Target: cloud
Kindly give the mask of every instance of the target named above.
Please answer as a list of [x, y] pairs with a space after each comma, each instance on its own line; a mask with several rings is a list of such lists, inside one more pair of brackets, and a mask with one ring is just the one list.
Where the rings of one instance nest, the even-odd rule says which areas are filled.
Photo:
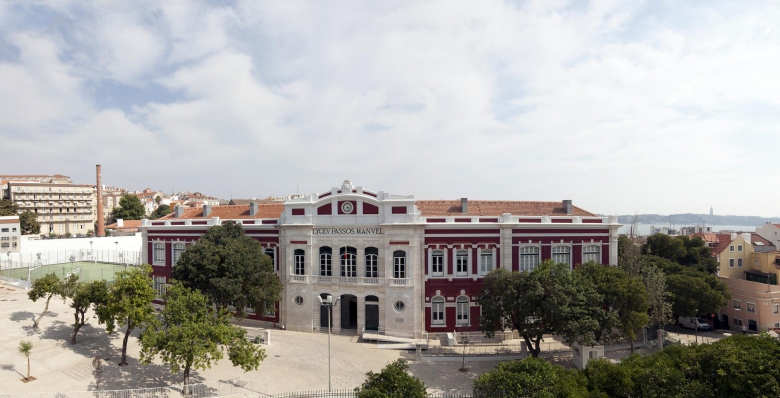
[[[609, 213], [706, 211], [711, 203], [721, 213], [776, 215], [771, 199], [780, 188], [767, 187], [761, 197], [744, 200], [745, 188], [766, 184], [765, 168], [775, 161], [770, 149], [780, 144], [776, 67], [780, 60], [777, 6], [756, 3], [734, 7], [727, 3], [668, 5], [657, 3], [538, 1], [408, 1], [237, 1], [216, 3], [203, 1], [141, 2], [126, 6], [112, 2], [13, 2], [0, 5], [0, 21], [16, 21], [0, 29], [0, 42], [12, 42], [20, 57], [0, 62], [0, 135], [14, 150], [3, 167], [26, 173], [33, 167], [71, 175], [78, 181], [91, 181], [93, 163], [103, 163], [107, 183], [134, 188], [153, 186], [196, 190], [225, 197], [280, 195], [326, 190], [346, 178], [369, 188], [432, 198], [555, 200], [569, 198], [590, 211]], [[45, 161], [30, 167], [21, 160], [43, 142], [62, 150], [44, 149]], [[88, 160], [65, 152], [91, 146]]]

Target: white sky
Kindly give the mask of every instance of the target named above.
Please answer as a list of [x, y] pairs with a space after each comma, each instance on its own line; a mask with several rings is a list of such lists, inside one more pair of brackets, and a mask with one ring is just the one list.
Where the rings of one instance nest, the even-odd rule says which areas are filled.
[[707, 212], [712, 204], [716, 214], [779, 216], [780, 185], [773, 166], [780, 161], [780, 3], [776, 1], [478, 1], [464, 0], [418, 1], [259, 0], [243, 1], [140, 1], [0, 0], [0, 173], [69, 174], [78, 183], [94, 183], [94, 164], [103, 164], [104, 183], [134, 189], [192, 190], [226, 198], [262, 197], [327, 191], [348, 177], [355, 185], [428, 199], [574, 200], [574, 204], [599, 214]]

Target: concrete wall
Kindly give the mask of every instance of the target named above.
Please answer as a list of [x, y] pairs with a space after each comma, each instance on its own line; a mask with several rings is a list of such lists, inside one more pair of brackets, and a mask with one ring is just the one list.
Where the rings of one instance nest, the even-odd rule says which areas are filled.
[[[142, 238], [140, 233], [134, 236], [81, 238], [59, 239], [27, 240], [22, 240], [20, 247], [20, 253], [11, 253], [11, 261], [15, 262], [19, 261], [24, 262], [35, 262], [36, 253], [56, 253], [86, 252], [93, 250], [100, 255], [99, 259], [114, 262], [117, 260], [113, 258], [117, 252], [122, 253], [128, 256], [141, 252]], [[91, 246], [90, 241], [94, 243]], [[118, 241], [118, 245], [114, 243]]]

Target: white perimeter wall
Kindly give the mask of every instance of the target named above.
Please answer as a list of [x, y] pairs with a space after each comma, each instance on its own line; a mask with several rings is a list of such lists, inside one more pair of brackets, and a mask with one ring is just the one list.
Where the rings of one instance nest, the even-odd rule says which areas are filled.
[[[32, 256], [39, 252], [44, 253], [62, 251], [73, 251], [84, 250], [89, 251], [91, 248], [97, 252], [104, 252], [109, 253], [117, 251], [122, 252], [141, 252], [142, 238], [141, 233], [138, 233], [134, 236], [104, 237], [33, 240], [27, 240], [23, 236], [20, 243], [20, 253], [11, 253], [11, 261], [19, 261], [20, 256], [25, 261]], [[6, 260], [6, 253], [2, 253], [0, 260]], [[90, 241], [94, 242], [90, 248]], [[118, 246], [114, 243], [118, 241]]]

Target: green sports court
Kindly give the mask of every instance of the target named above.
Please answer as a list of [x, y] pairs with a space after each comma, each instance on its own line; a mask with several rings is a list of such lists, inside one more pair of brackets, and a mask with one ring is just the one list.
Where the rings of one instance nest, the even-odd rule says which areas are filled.
[[[62, 279], [66, 278], [71, 272], [79, 275], [79, 281], [105, 280], [110, 281], [114, 280], [114, 274], [125, 269], [125, 265], [102, 263], [84, 262], [79, 262], [45, 265], [35, 268], [29, 269], [29, 276], [32, 281], [51, 273], [54, 273]], [[3, 269], [0, 273], [1, 276], [24, 280], [28, 280], [28, 267], [23, 268]]]

